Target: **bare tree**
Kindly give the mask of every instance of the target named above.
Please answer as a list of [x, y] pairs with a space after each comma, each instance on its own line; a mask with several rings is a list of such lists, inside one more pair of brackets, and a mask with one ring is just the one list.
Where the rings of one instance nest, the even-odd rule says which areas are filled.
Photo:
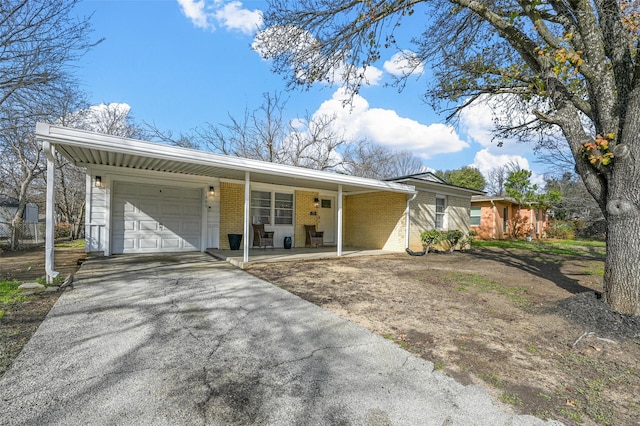
[[34, 130], [34, 122], [20, 114], [23, 106], [8, 98], [0, 110], [0, 148], [3, 160], [0, 164], [0, 175], [4, 183], [5, 189], [12, 197], [18, 200], [18, 207], [10, 223], [11, 239], [10, 249], [15, 250], [18, 246], [20, 238], [20, 232], [22, 219], [27, 203], [31, 201], [29, 192], [32, 182], [41, 176], [44, 171], [42, 160], [42, 145], [35, 140]]
[[97, 43], [89, 43], [90, 26], [88, 18], [77, 18], [72, 12], [78, 0], [0, 0], [0, 44], [2, 51], [0, 58], [0, 149], [4, 157], [0, 169], [4, 190], [18, 200], [18, 208], [12, 221], [13, 233], [12, 248], [16, 248], [19, 240], [16, 235], [26, 204], [39, 194], [30, 187], [43, 173], [42, 146], [34, 140], [35, 122], [52, 120], [60, 99], [70, 84], [70, 64]]
[[506, 196], [506, 191], [505, 184], [510, 174], [521, 170], [520, 166], [517, 162], [511, 161], [503, 165], [495, 167], [488, 171], [486, 178], [486, 192], [490, 195], [503, 197]]
[[88, 18], [78, 19], [71, 12], [79, 0], [2, 0], [0, 4], [0, 44], [2, 51], [0, 58], [0, 105], [4, 104], [10, 97], [20, 98], [26, 105], [28, 99], [35, 99], [53, 83], [66, 78], [69, 64], [97, 43], [91, 43], [87, 41], [91, 29]]
[[381, 145], [375, 144], [367, 140], [362, 140], [357, 142], [349, 144], [345, 153], [345, 168], [347, 173], [352, 175], [376, 179], [384, 179], [409, 175], [426, 171], [426, 169], [420, 160], [408, 151], [404, 151], [396, 152], [389, 148]]

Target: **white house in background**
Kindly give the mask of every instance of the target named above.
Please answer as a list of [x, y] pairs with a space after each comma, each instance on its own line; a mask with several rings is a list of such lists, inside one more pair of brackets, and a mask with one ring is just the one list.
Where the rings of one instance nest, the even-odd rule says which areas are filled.
[[[337, 255], [342, 255], [343, 245], [355, 248], [403, 251], [411, 244], [419, 244], [419, 231], [439, 226], [468, 230], [470, 192], [416, 175], [401, 178], [397, 181], [381, 181], [210, 153], [39, 123], [36, 129], [36, 138], [42, 142], [47, 158], [47, 236], [53, 236], [54, 220], [54, 152], [59, 153], [77, 166], [86, 168], [86, 250], [106, 255], [136, 253], [188, 251], [204, 251], [208, 248], [230, 249], [230, 236], [242, 236], [244, 262], [249, 261], [249, 250], [253, 242], [252, 224], [262, 223], [267, 231], [274, 232], [274, 247], [283, 247], [285, 238], [291, 239], [293, 247], [305, 247], [305, 225], [314, 225], [324, 233], [324, 244], [335, 246]], [[47, 275], [51, 278], [57, 275], [53, 268], [53, 238], [47, 238]], [[418, 212], [421, 223], [411, 218], [411, 211]]]

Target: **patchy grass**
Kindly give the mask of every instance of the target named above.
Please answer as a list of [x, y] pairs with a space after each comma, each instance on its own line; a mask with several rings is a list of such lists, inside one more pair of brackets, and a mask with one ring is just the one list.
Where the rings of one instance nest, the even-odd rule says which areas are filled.
[[582, 272], [586, 275], [593, 275], [601, 277], [604, 277], [604, 264], [601, 264], [589, 269], [586, 269]]
[[525, 250], [543, 253], [570, 256], [585, 256], [599, 258], [603, 258], [606, 254], [606, 246], [605, 242], [599, 241], [571, 240], [535, 240], [531, 241], [521, 240], [474, 240], [472, 246], [481, 247], [496, 247], [506, 249], [512, 249]]
[[472, 273], [453, 272], [445, 277], [448, 281], [455, 285], [457, 291], [468, 291], [469, 288], [473, 288], [481, 292], [491, 292], [499, 294], [512, 301], [517, 307], [525, 307], [529, 305], [529, 301], [526, 295], [527, 291], [523, 288], [507, 286], [490, 280], [483, 277], [478, 274]]
[[17, 287], [21, 284], [16, 280], [9, 281], [0, 281], [0, 305], [8, 305], [19, 302], [25, 300], [25, 296], [21, 295]]
[[61, 248], [84, 248], [85, 246], [85, 240], [83, 239], [78, 239], [80, 240], [76, 240], [65, 242], [57, 243], [54, 247]]

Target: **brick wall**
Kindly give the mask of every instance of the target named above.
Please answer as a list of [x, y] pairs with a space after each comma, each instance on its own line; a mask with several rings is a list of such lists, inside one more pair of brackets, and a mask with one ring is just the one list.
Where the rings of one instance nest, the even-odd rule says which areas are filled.
[[220, 182], [220, 249], [230, 249], [227, 234], [231, 233], [238, 234], [243, 234], [244, 214], [244, 185], [226, 182]]
[[309, 215], [311, 211], [317, 211], [314, 204], [314, 199], [319, 197], [318, 192], [302, 191], [295, 191], [295, 224], [294, 243], [295, 247], [305, 247], [306, 238], [304, 225], [318, 225], [318, 216]]
[[380, 192], [346, 196], [343, 206], [344, 214], [344, 245], [351, 247], [400, 251], [404, 250], [405, 232], [405, 221], [406, 195], [400, 193]]
[[431, 192], [423, 191], [419, 191], [415, 199], [410, 203], [411, 213], [410, 235], [409, 248], [412, 250], [417, 251], [422, 250], [422, 243], [419, 235], [424, 231], [434, 229], [435, 223], [435, 206], [436, 194]]
[[447, 228], [450, 230], [459, 230], [466, 234], [469, 232], [470, 226], [470, 197], [463, 197], [447, 196], [447, 217], [448, 221]]

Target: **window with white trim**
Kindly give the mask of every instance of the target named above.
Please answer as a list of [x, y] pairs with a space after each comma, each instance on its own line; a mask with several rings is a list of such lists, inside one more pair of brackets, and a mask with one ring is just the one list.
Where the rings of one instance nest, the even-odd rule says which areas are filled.
[[446, 201], [445, 197], [436, 197], [435, 224], [435, 229], [444, 229], [445, 223]]
[[275, 201], [274, 206], [275, 212], [274, 216], [276, 225], [284, 224], [289, 225], [293, 224], [293, 194], [279, 193], [274, 193]]
[[480, 226], [481, 224], [481, 207], [479, 206], [472, 206], [470, 209], [470, 225], [473, 226]]
[[293, 194], [282, 193], [266, 191], [259, 191], [253, 190], [251, 193], [251, 219], [253, 224], [282, 225], [293, 225], [293, 204], [294, 198]]
[[252, 224], [271, 224], [271, 193], [267, 191], [251, 191], [251, 208]]

